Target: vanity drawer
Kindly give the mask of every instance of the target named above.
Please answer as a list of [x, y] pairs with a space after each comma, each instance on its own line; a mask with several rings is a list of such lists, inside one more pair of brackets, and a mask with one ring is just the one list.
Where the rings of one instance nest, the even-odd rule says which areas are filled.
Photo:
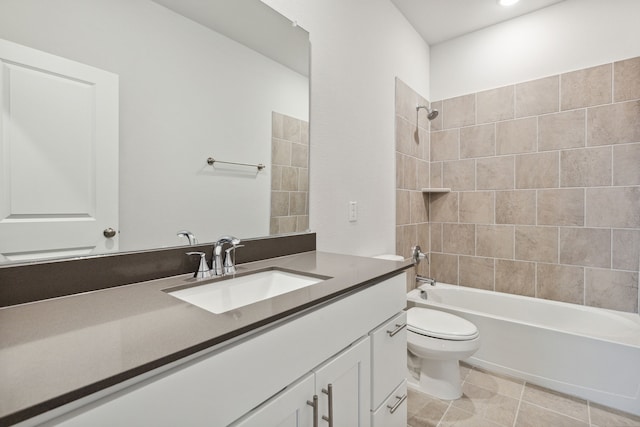
[[407, 369], [407, 361], [406, 350], [407, 346], [406, 323], [406, 312], [403, 311], [378, 327], [371, 332], [372, 380], [371, 406], [374, 411], [406, 377]]
[[407, 424], [407, 384], [405, 379], [372, 415], [372, 427], [405, 427]]

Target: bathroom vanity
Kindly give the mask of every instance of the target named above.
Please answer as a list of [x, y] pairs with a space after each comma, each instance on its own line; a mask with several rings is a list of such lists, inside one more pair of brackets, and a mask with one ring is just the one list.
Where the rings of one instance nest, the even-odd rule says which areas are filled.
[[0, 355], [3, 366], [0, 395], [0, 424], [84, 426], [142, 425], [277, 426], [406, 426], [406, 387], [405, 270], [412, 264], [313, 251], [239, 265], [239, 274], [277, 269], [325, 278], [318, 283], [216, 314], [172, 296], [171, 292], [210, 281], [196, 282], [189, 274], [0, 309], [0, 322], [4, 325], [21, 325], [21, 331], [2, 330]]

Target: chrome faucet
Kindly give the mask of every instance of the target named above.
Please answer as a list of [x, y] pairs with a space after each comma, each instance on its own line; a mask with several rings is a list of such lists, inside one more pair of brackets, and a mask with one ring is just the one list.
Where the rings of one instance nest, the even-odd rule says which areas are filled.
[[227, 255], [227, 258], [230, 258], [230, 251], [236, 249], [241, 240], [232, 236], [221, 236], [214, 246], [212, 268], [213, 273], [217, 276], [222, 276], [226, 274], [230, 274], [235, 273], [235, 267], [232, 258], [223, 263], [223, 246], [230, 243], [233, 247], [226, 251]]
[[416, 275], [416, 283], [423, 284], [428, 284], [432, 286], [435, 286], [437, 282], [436, 281], [435, 279], [434, 279], [419, 275]]

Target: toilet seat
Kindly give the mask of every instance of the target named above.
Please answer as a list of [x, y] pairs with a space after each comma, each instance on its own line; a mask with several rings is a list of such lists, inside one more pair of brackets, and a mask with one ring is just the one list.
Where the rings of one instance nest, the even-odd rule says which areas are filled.
[[479, 336], [479, 332], [476, 326], [472, 323], [462, 318], [446, 312], [418, 307], [414, 307], [407, 310], [407, 330], [424, 336], [446, 340], [459, 341], [473, 340]]

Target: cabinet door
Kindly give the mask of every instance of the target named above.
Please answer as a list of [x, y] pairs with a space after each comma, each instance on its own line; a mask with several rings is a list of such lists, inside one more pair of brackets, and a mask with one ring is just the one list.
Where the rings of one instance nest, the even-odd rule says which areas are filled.
[[[319, 398], [320, 425], [331, 425], [335, 427], [370, 427], [370, 358], [369, 337], [364, 337], [323, 365], [316, 369], [316, 393]], [[323, 420], [329, 422], [329, 424], [321, 422]]]
[[237, 421], [230, 425], [234, 427], [311, 427], [313, 424], [313, 408], [307, 403], [313, 400], [315, 380], [314, 382], [314, 375], [310, 373], [298, 382], [288, 387], [271, 399], [249, 413]]

